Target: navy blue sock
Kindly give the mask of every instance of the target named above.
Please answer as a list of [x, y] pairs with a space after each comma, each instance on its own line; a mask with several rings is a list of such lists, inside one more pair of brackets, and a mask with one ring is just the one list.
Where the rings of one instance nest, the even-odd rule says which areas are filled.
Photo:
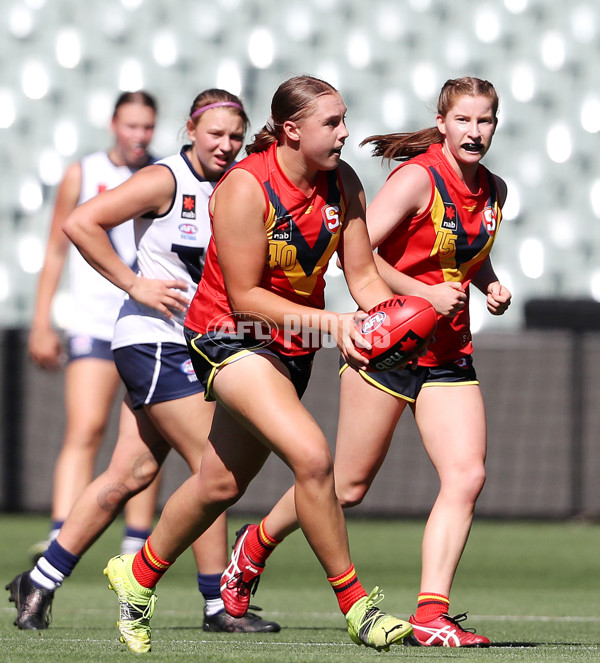
[[64, 520], [52, 520], [51, 522], [48, 540], [53, 540], [57, 537], [59, 532], [61, 528], [64, 523]]
[[53, 540], [44, 554], [44, 559], [67, 578], [69, 576], [81, 557], [73, 554], [69, 552], [60, 545], [57, 540]]
[[137, 529], [126, 525], [124, 529], [123, 536], [125, 537], [129, 537], [143, 539], [144, 541], [149, 537], [151, 533], [151, 529]]
[[221, 597], [220, 592], [220, 584], [221, 574], [202, 574], [198, 573], [197, 577], [198, 581], [198, 587], [203, 596], [206, 601], [213, 599], [218, 599]]
[[55, 540], [53, 540], [44, 554], [38, 561], [36, 565], [30, 573], [30, 578], [34, 585], [53, 591], [61, 586], [64, 579], [69, 576], [80, 559], [80, 557], [69, 552], [65, 549]]

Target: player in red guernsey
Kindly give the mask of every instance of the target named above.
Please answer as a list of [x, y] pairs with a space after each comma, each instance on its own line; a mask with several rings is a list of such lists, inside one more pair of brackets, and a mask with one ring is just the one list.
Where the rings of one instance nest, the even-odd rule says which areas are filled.
[[[423, 542], [422, 579], [417, 611], [410, 619], [415, 633], [409, 642], [425, 646], [488, 647], [490, 640], [460, 626], [466, 615], [448, 616], [450, 587], [470, 530], [475, 503], [485, 479], [486, 428], [484, 406], [471, 357], [472, 349], [468, 305], [468, 290], [471, 282], [487, 296], [487, 307], [493, 315], [502, 315], [510, 304], [511, 295], [494, 274], [489, 255], [501, 217], [501, 208], [506, 196], [506, 185], [480, 163], [490, 146], [497, 122], [498, 97], [491, 83], [473, 77], [446, 81], [438, 100], [437, 127], [413, 133], [376, 136], [363, 141], [375, 144], [375, 155], [406, 162], [392, 173], [367, 210], [367, 222], [372, 244], [379, 249], [376, 261], [379, 271], [396, 294], [422, 296], [432, 303], [439, 315], [435, 338], [417, 366], [378, 373], [350, 370], [346, 364], [342, 367], [339, 422], [335, 458], [336, 492], [344, 508], [361, 503], [386, 456], [396, 426], [407, 404], [412, 408], [425, 447], [439, 475], [441, 489], [426, 526]], [[232, 575], [239, 558], [247, 554], [261, 571], [267, 558], [277, 544], [294, 529], [294, 491], [293, 487], [258, 525], [247, 525], [241, 532], [225, 577]], [[231, 593], [240, 605], [244, 598], [222, 583], [222, 596]], [[364, 412], [378, 414], [365, 417]]]
[[[416, 370], [402, 369], [378, 376], [347, 370], [342, 374], [340, 418], [336, 456], [336, 483], [343, 502], [360, 503], [387, 451], [395, 427], [407, 404], [412, 408], [425, 448], [440, 478], [440, 491], [429, 516], [423, 537], [421, 586], [415, 614], [410, 620], [414, 629], [413, 641], [423, 646], [488, 647], [490, 640], [460, 626], [466, 615], [448, 616], [451, 584], [470, 531], [475, 503], [485, 481], [486, 429], [484, 405], [471, 357], [472, 347], [469, 319], [469, 287], [472, 282], [487, 298], [487, 309], [496, 316], [505, 313], [512, 296], [495, 275], [489, 256], [501, 218], [501, 208], [506, 196], [506, 184], [479, 163], [489, 149], [497, 124], [498, 97], [488, 81], [469, 77], [447, 81], [441, 90], [435, 128], [414, 133], [372, 137], [363, 142], [374, 144], [374, 155], [405, 162], [392, 173], [369, 207], [367, 216], [371, 243], [378, 248], [377, 264], [380, 272], [395, 293], [423, 296], [434, 305], [439, 315], [435, 338]], [[369, 427], [369, 458], [357, 464], [357, 450], [364, 447], [365, 429], [352, 412], [356, 405], [379, 413], [377, 425]]]
[[[213, 423], [199, 472], [186, 482], [171, 496], [152, 535], [127, 569], [114, 557], [105, 570], [113, 586], [134, 581], [132, 594], [118, 597], [134, 608], [141, 593], [147, 606], [154, 605], [154, 586], [182, 552], [207, 529], [226, 508], [237, 501], [274, 450], [295, 474], [295, 502], [300, 526], [326, 572], [354, 642], [382, 650], [399, 643], [413, 630], [409, 624], [375, 607], [382, 597], [377, 587], [368, 596], [359, 581], [350, 557], [344, 517], [335, 493], [332, 458], [325, 436], [299, 399], [309, 378], [313, 354], [322, 332], [334, 337], [345, 359], [358, 368], [367, 365], [354, 344], [360, 342], [355, 324], [365, 313], [338, 314], [323, 309], [323, 275], [329, 260], [336, 249], [350, 289], [359, 306], [365, 311], [393, 295], [377, 271], [365, 224], [364, 192], [356, 174], [339, 156], [348, 134], [345, 124], [346, 108], [339, 93], [326, 82], [304, 75], [283, 82], [272, 99], [271, 119], [247, 149], [250, 155], [219, 182], [209, 202], [213, 234], [202, 279], [187, 316], [185, 333], [194, 368], [208, 398], [216, 401]], [[138, 610], [141, 618], [119, 623], [124, 638], [149, 640], [149, 613]], [[257, 571], [249, 562], [243, 560], [238, 582]]]
[[[298, 304], [324, 309], [324, 274], [339, 242], [347, 206], [341, 174], [338, 169], [318, 172], [314, 186], [308, 194], [298, 190], [290, 181], [278, 163], [277, 144], [273, 143], [266, 150], [253, 153], [227, 173], [221, 180], [219, 186], [238, 169], [251, 174], [263, 190], [266, 209], [264, 225], [268, 242], [268, 258], [259, 283], [261, 287]], [[186, 326], [195, 332], [215, 332], [228, 326], [238, 328], [238, 320], [231, 312], [231, 307], [216, 253], [214, 237], [209, 246], [204, 275], [186, 319]], [[267, 331], [272, 340], [268, 347], [288, 355], [307, 355], [318, 349], [319, 335], [303, 335], [300, 328], [286, 330], [282, 324]]]

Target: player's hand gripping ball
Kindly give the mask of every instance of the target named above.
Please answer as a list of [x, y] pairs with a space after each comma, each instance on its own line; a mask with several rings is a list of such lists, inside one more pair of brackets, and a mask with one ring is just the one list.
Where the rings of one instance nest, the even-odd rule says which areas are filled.
[[423, 353], [433, 338], [436, 326], [437, 316], [435, 309], [426, 299], [415, 296], [396, 296], [381, 303], [368, 311], [368, 317], [361, 322], [359, 330], [361, 334], [372, 346], [371, 350], [356, 347], [362, 355], [370, 361], [366, 369], [370, 372], [381, 372], [405, 366]]

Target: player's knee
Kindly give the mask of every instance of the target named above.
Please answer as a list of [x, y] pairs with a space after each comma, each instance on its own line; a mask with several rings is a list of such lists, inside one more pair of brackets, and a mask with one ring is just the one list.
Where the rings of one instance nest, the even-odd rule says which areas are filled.
[[105, 430], [105, 426], [90, 426], [72, 427], [67, 430], [62, 448], [69, 450], [73, 450], [84, 451], [88, 453], [95, 453], [100, 446]]
[[201, 500], [205, 503], [213, 505], [218, 505], [227, 508], [235, 504], [244, 493], [248, 484], [237, 480], [233, 475], [227, 474], [212, 477], [202, 476], [198, 472], [195, 476], [197, 490], [201, 496]]
[[344, 508], [349, 508], [358, 505], [363, 501], [368, 489], [368, 484], [336, 485], [336, 492], [340, 505]]
[[160, 470], [161, 465], [150, 452], [135, 460], [132, 466], [130, 476], [134, 483], [136, 488], [143, 489], [150, 485], [157, 476]]
[[453, 474], [450, 480], [445, 483], [449, 487], [456, 497], [462, 501], [474, 503], [477, 499], [483, 488], [486, 478], [486, 473], [483, 464], [463, 467], [460, 471]]
[[470, 492], [475, 500], [482, 490], [486, 480], [486, 473], [483, 465], [479, 465], [472, 468], [468, 474], [466, 480], [466, 489]]
[[117, 462], [112, 463], [103, 475], [106, 484], [116, 485], [121, 486], [120, 491], [126, 495], [127, 499], [140, 492], [150, 485], [159, 473], [160, 466], [155, 459], [146, 457], [147, 458], [139, 458], [129, 465], [124, 464]]
[[309, 482], [314, 482], [321, 484], [332, 480], [333, 474], [333, 461], [329, 452], [328, 448], [324, 449], [316, 449], [311, 452], [303, 454], [301, 459], [297, 460], [294, 465], [293, 469], [295, 476], [296, 483]]

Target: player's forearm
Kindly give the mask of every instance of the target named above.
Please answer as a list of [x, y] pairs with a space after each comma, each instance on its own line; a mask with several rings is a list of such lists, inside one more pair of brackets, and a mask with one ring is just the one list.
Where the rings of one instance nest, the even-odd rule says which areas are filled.
[[472, 280], [473, 285], [479, 289], [482, 293], [487, 294], [488, 290], [490, 284], [499, 281], [491, 263], [489, 256], [488, 256], [478, 271], [474, 276]]
[[404, 295], [420, 296], [426, 298], [426, 293], [429, 286], [420, 281], [401, 272], [396, 269], [380, 256], [375, 253], [375, 261], [380, 274], [395, 294]]
[[106, 232], [101, 227], [78, 220], [75, 215], [71, 215], [64, 224], [63, 229], [86, 261], [97, 271], [116, 286], [128, 293], [135, 282], [136, 275], [121, 259], [113, 248]]

